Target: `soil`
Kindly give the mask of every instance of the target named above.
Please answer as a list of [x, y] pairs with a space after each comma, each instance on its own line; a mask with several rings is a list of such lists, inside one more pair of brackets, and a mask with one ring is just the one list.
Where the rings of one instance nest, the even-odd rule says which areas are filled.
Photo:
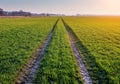
[[43, 44], [42, 43], [42, 48], [36, 50], [39, 52], [39, 55], [33, 60], [32, 61], [29, 65], [26, 66], [28, 66], [24, 71], [17, 81], [16, 84], [33, 84], [34, 79], [37, 72], [40, 66], [40, 63], [44, 55], [46, 49], [52, 37], [53, 33], [54, 30], [57, 24], [58, 20], [57, 20], [53, 27], [53, 28], [48, 36], [45, 40]]
[[64, 24], [68, 33], [69, 37], [72, 47], [73, 51], [78, 63], [80, 70], [80, 74], [81, 74], [85, 84], [92, 84], [92, 80], [83, 62], [80, 54], [79, 55], [79, 51], [78, 51], [74, 41], [74, 38], [72, 34], [69, 30], [68, 26], [66, 26], [67, 24], [63, 21]]

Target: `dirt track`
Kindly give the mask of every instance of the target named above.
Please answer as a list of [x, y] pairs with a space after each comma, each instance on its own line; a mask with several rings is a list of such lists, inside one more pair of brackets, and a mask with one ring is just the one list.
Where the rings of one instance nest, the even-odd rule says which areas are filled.
[[[53, 27], [52, 31], [50, 33], [44, 42], [41, 49], [36, 49], [38, 50], [40, 54], [39, 55], [36, 59], [32, 61], [33, 62], [29, 64], [25, 71], [22, 75], [17, 82], [17, 84], [32, 84], [35, 76], [40, 66], [40, 63], [44, 55], [46, 47], [47, 47], [52, 37], [53, 33], [54, 30], [58, 21], [59, 20], [57, 20]], [[29, 66], [30, 66], [30, 67], [29, 68]], [[27, 75], [27, 73], [28, 73], [28, 74]]]
[[[53, 27], [52, 31], [50, 33], [44, 42], [42, 48], [37, 50], [40, 52], [38, 53], [40, 53], [38, 57], [34, 60], [31, 62], [33, 63], [27, 66], [32, 66], [28, 68], [24, 71], [26, 72], [22, 74], [22, 75], [17, 82], [17, 84], [33, 84], [34, 78], [40, 66], [40, 63], [42, 59], [45, 52], [45, 50], [49, 43], [52, 37], [54, 29], [55, 28], [58, 21], [58, 19]], [[63, 23], [68, 33], [70, 40], [73, 51], [78, 63], [80, 70], [80, 74], [81, 74], [85, 84], [92, 84], [92, 80], [91, 77], [90, 77], [88, 72], [83, 62], [78, 50], [77, 49], [77, 48], [74, 42], [74, 37], [70, 31], [69, 32], [69, 27], [63, 20]], [[25, 74], [28, 73], [27, 75]]]
[[80, 70], [80, 72], [84, 81], [85, 84], [92, 84], [92, 80], [91, 77], [90, 77], [88, 72], [83, 62], [78, 50], [77, 49], [77, 48], [74, 42], [74, 37], [70, 31], [69, 32], [69, 27], [63, 20], [63, 23], [68, 33], [70, 40], [71, 44], [74, 54], [76, 57]]

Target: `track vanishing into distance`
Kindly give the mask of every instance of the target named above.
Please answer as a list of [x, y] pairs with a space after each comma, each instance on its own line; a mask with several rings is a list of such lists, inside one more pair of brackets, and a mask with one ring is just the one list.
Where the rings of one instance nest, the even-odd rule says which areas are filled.
[[78, 51], [74, 41], [74, 36], [72, 32], [73, 32], [68, 25], [68, 23], [67, 25], [63, 19], [62, 20], [62, 21], [68, 33], [70, 40], [71, 44], [74, 54], [76, 57], [78, 65], [79, 65], [80, 71], [81, 74], [85, 84], [92, 84], [92, 80], [91, 77], [90, 77], [88, 72], [83, 62], [80, 54], [79, 55], [79, 51]]
[[[45, 53], [45, 51], [47, 47], [49, 44], [49, 43], [51, 40], [53, 33], [54, 29], [55, 29], [57, 24], [59, 20], [59, 18], [54, 25], [53, 28], [50, 33], [45, 40], [43, 44], [41, 49], [37, 49], [39, 52], [39, 56], [35, 58], [32, 62], [33, 63], [30, 63], [26, 69], [24, 71], [17, 81], [16, 84], [33, 84], [34, 78], [40, 66], [40, 63]], [[81, 74], [83, 81], [84, 79], [84, 84], [92, 84], [92, 80], [91, 77], [90, 77], [88, 72], [83, 62], [78, 50], [77, 49], [77, 48], [74, 41], [74, 37], [70, 30], [70, 27], [65, 23], [63, 19], [62, 20], [62, 21], [65, 27], [67, 32], [68, 32], [68, 34], [72, 48], [74, 55], [76, 58], [77, 62], [79, 66], [80, 72], [80, 76]]]
[[[42, 45], [42, 48], [40, 49], [36, 49], [38, 50], [40, 54], [39, 55], [36, 59], [32, 60], [34, 61], [27, 66], [31, 66], [29, 67], [27, 67], [25, 71], [19, 79], [16, 84], [33, 84], [34, 78], [40, 66], [40, 63], [44, 55], [45, 51], [47, 47], [48, 46], [53, 34], [54, 29], [55, 29], [57, 24], [59, 20], [59, 18], [54, 25], [50, 33], [47, 37]], [[28, 73], [28, 74], [27, 75], [27, 73]]]

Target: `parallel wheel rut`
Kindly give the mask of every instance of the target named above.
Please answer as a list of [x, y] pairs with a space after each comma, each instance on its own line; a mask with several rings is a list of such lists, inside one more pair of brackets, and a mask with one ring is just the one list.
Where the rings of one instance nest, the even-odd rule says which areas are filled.
[[[38, 49], [39, 53], [40, 53], [38, 57], [32, 61], [33, 62], [29, 64], [25, 71], [16, 83], [17, 84], [33, 84], [34, 78], [40, 66], [40, 63], [45, 53], [45, 51], [48, 45], [51, 40], [53, 33], [54, 29], [55, 29], [57, 24], [59, 20], [57, 20], [52, 29], [50, 33], [46, 39], [45, 40], [43, 44], [41, 49]], [[30, 67], [29, 68], [29, 66], [30, 66]]]
[[[40, 66], [40, 63], [45, 53], [45, 51], [52, 37], [53, 33], [54, 30], [59, 20], [57, 20], [54, 26], [53, 27], [53, 28], [47, 38], [43, 44], [43, 45], [42, 49], [38, 49], [40, 50], [40, 54], [36, 59], [32, 61], [32, 65], [30, 62], [30, 65], [27, 65], [32, 67], [27, 68], [25, 71], [16, 83], [17, 84], [33, 84], [34, 78]], [[74, 42], [74, 38], [72, 34], [69, 30], [69, 27], [64, 21], [63, 19], [62, 21], [65, 27], [67, 32], [68, 32], [68, 34], [70, 41], [73, 51], [78, 63], [80, 70], [80, 72], [84, 81], [85, 84], [92, 84], [92, 80], [91, 77], [90, 77], [88, 72], [83, 62], [78, 50], [77, 49], [77, 48]]]
[[71, 44], [74, 54], [76, 57], [80, 70], [80, 74], [81, 74], [85, 84], [92, 84], [92, 80], [91, 77], [90, 77], [88, 72], [83, 62], [80, 54], [79, 55], [79, 51], [78, 51], [76, 46], [74, 42], [74, 38], [72, 34], [69, 30], [70, 29], [68, 25], [65, 23], [63, 19], [62, 20], [67, 32], [68, 32], [68, 34]]

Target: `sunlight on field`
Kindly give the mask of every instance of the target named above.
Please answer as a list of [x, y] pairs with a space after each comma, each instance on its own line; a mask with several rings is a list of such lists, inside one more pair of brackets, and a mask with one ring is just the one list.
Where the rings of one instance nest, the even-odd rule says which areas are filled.
[[[71, 30], [73, 34], [72, 38], [73, 37], [76, 45], [84, 63], [91, 77], [94, 84], [119, 84], [120, 80], [120, 31], [120, 17], [116, 16], [83, 16], [81, 17], [63, 17], [63, 19]], [[36, 48], [39, 47], [49, 34], [53, 27], [53, 26], [58, 18], [56, 17], [51, 17], [27, 18], [23, 17], [17, 18], [11, 18], [5, 17], [7, 18], [0, 18], [0, 83], [3, 84], [7, 84], [11, 83], [14, 84], [18, 77], [20, 72], [24, 69], [25, 66], [29, 65], [28, 63], [32, 57], [35, 52]], [[59, 83], [57, 82], [66, 83], [83, 83], [83, 81], [80, 73], [79, 72], [79, 68], [77, 64], [77, 60], [74, 57], [73, 51], [72, 51], [69, 37], [65, 28], [66, 26], [65, 27], [60, 19], [57, 24], [56, 28], [53, 33], [52, 38], [44, 54], [43, 53], [44, 57], [40, 65], [41, 67], [36, 75], [34, 83], [50, 83], [48, 82], [54, 83], [52, 82]]]
[[[76, 34], [86, 49], [85, 50], [80, 48], [79, 46], [79, 49], [84, 52], [85, 52], [87, 48], [87, 52], [85, 53], [92, 55], [89, 57], [94, 57], [95, 59], [96, 60], [90, 61], [93, 63], [88, 63], [87, 63], [90, 58], [89, 59], [87, 55], [86, 56], [83, 56], [84, 61], [86, 61], [86, 65], [88, 68], [88, 69], [90, 72], [90, 74], [93, 78], [93, 79], [98, 81], [100, 75], [102, 75], [103, 74], [99, 74], [95, 73], [98, 75], [96, 76], [95, 75], [91, 70], [98, 70], [98, 69], [92, 69], [98, 66], [99, 66], [103, 71], [104, 69], [107, 74], [106, 78], [109, 78], [104, 80], [109, 80], [110, 83], [119, 83], [120, 79], [120, 60], [120, 26], [120, 17], [116, 17], [102, 16], [100, 17], [64, 17], [65, 20], [68, 24], [73, 30]], [[97, 66], [92, 65], [90, 65], [96, 63], [97, 65]], [[97, 76], [98, 76], [98, 80], [97, 77]], [[96, 71], [98, 72], [100, 71]], [[104, 75], [103, 77], [105, 77]]]

